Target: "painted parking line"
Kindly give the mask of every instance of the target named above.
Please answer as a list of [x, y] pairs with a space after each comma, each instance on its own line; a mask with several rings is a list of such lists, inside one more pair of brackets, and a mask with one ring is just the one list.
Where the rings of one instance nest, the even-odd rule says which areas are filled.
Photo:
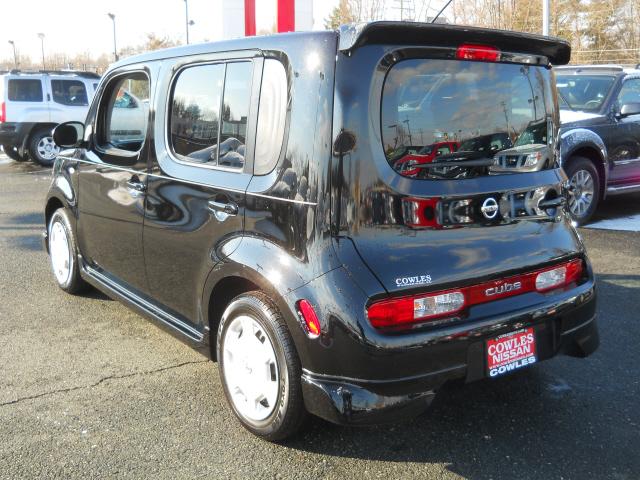
[[585, 228], [595, 229], [612, 230], [627, 231], [640, 232], [640, 214], [627, 216], [613, 219], [605, 219], [586, 225]]

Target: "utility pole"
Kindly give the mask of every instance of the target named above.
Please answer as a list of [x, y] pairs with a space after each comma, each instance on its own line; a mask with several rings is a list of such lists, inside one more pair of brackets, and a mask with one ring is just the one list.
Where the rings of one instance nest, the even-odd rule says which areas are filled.
[[113, 25], [113, 36], [114, 56], [114, 61], [118, 61], [117, 47], [116, 40], [116, 27], [115, 14], [111, 13], [107, 13], [108, 17], [112, 19]]
[[185, 4], [185, 17], [186, 37], [186, 43], [188, 46], [189, 42], [189, 29], [190, 21], [189, 23], [188, 4], [188, 0], [184, 0]]
[[550, 4], [549, 0], [542, 0], [542, 19], [543, 23], [542, 28], [542, 34], [546, 36], [550, 35], [549, 34], [549, 26], [550, 8]]
[[44, 47], [44, 42], [45, 34], [43, 33], [39, 33], [37, 34], [41, 41], [42, 61], [43, 66], [43, 70], [46, 70], [45, 60]]
[[9, 40], [8, 43], [12, 45], [13, 49], [14, 61], [14, 65], [17, 70], [18, 68], [18, 63], [16, 49], [15, 43], [13, 40]]

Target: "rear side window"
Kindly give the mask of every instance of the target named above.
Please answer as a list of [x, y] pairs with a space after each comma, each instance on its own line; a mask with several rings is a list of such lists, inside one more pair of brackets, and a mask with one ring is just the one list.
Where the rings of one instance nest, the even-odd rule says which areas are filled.
[[51, 80], [52, 96], [54, 102], [64, 105], [73, 106], [88, 106], [88, 98], [85, 85], [82, 81], [76, 80]]
[[8, 82], [8, 98], [10, 101], [31, 102], [43, 102], [43, 97], [42, 82], [38, 79], [10, 79]]
[[238, 62], [226, 64], [203, 65], [186, 68], [178, 75], [173, 88], [169, 118], [169, 127], [171, 148], [179, 159], [188, 162], [238, 169], [244, 168], [246, 134], [251, 92], [252, 62]]
[[254, 164], [254, 174], [263, 175], [273, 170], [279, 158], [282, 146], [285, 127], [287, 104], [287, 78], [283, 63], [273, 59], [266, 59], [264, 65], [259, 105]]
[[100, 122], [98, 129], [98, 142], [105, 147], [135, 152], [142, 148], [148, 127], [149, 107], [149, 81], [147, 76], [140, 72], [134, 72], [116, 77], [107, 85], [98, 115]]
[[[381, 114], [381, 131], [384, 151], [390, 165], [400, 174], [420, 179], [441, 180], [476, 177], [493, 173], [506, 173], [506, 168], [535, 170], [545, 168], [554, 159], [549, 140], [552, 108], [549, 72], [542, 67], [532, 67], [514, 64], [433, 59], [412, 59], [399, 62], [390, 69], [384, 84]], [[410, 153], [417, 148], [418, 154]]]

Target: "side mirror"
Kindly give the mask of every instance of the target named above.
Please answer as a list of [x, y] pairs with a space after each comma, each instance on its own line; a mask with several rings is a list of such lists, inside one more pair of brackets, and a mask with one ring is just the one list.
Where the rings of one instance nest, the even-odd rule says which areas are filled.
[[75, 148], [80, 146], [83, 143], [85, 127], [81, 122], [71, 121], [73, 122], [66, 122], [59, 125], [53, 130], [53, 140], [56, 145], [62, 148]]
[[640, 103], [628, 103], [623, 105], [622, 104], [620, 111], [620, 117], [625, 117], [633, 115], [637, 115], [640, 114]]

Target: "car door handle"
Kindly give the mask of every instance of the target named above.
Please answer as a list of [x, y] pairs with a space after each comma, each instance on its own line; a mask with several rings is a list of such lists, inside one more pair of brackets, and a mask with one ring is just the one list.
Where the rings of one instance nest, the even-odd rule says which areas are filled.
[[145, 192], [146, 188], [146, 186], [142, 182], [135, 180], [132, 179], [126, 182], [128, 188], [135, 191], [139, 193], [141, 193]]
[[239, 210], [238, 205], [232, 202], [224, 203], [226, 202], [220, 202], [212, 200], [208, 200], [208, 208], [212, 213], [217, 214], [222, 213], [227, 215], [225, 216], [236, 216]]

